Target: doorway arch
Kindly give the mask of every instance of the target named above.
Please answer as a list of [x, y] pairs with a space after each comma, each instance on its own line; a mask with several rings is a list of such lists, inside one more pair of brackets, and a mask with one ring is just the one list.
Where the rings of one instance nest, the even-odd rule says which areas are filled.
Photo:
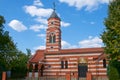
[[86, 78], [86, 75], [88, 71], [88, 68], [87, 59], [83, 58], [80, 58], [78, 62], [78, 78]]

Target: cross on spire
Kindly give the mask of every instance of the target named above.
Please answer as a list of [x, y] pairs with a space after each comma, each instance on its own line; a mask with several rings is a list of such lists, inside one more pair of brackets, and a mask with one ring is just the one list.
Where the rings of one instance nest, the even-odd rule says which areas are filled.
[[56, 5], [54, 1], [53, 4], [53, 9], [55, 12]]

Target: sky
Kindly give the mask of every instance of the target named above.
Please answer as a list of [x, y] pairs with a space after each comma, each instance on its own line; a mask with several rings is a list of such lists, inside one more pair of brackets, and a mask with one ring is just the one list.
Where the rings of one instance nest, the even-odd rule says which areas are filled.
[[101, 47], [103, 47], [104, 46], [102, 40], [100, 39], [100, 35], [101, 35], [105, 28], [104, 23], [104, 19], [107, 18], [108, 8], [109, 0], [0, 0], [0, 15], [4, 16], [6, 23], [3, 25], [5, 26], [4, 30], [7, 30], [15, 43], [17, 44], [17, 48], [22, 51], [26, 53], [26, 49], [30, 49], [32, 52], [34, 54], [36, 50], [41, 49], [45, 49], [46, 41], [46, 34], [47, 24], [47, 20], [50, 16], [53, 10], [53, 3], [55, 2], [56, 7], [56, 12], [61, 19], [61, 23], [62, 39], [61, 41], [62, 49], [81, 48]]

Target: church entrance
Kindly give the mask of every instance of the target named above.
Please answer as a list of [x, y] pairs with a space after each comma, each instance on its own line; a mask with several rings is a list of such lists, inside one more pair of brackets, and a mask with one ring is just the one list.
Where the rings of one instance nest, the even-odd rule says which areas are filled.
[[79, 63], [78, 66], [78, 77], [82, 78], [86, 78], [86, 75], [88, 68], [86, 63]]
[[86, 76], [88, 69], [87, 60], [84, 58], [80, 58], [78, 64], [78, 80], [86, 80]]

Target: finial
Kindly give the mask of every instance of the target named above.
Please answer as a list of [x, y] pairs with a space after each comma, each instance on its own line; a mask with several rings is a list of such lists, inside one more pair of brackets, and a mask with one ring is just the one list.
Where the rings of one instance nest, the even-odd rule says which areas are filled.
[[55, 6], [56, 8], [55, 2], [53, 2], [53, 9], [55, 12]]

